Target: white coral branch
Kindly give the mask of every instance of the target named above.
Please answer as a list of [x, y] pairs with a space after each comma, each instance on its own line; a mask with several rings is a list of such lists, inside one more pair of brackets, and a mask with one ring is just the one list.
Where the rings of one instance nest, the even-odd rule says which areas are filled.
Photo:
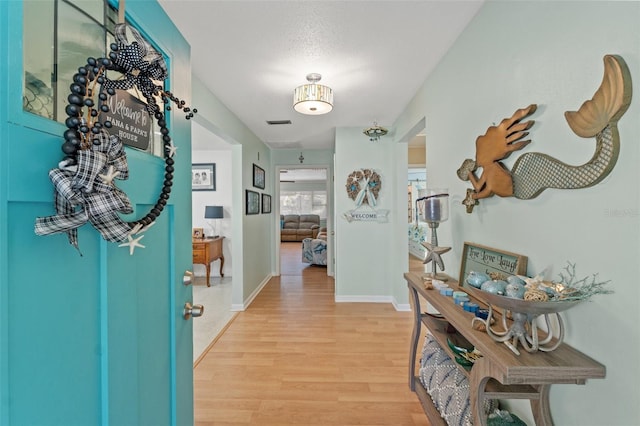
[[569, 292], [567, 292], [563, 300], [586, 300], [597, 294], [610, 294], [614, 291], [604, 287], [612, 281], [610, 280], [602, 281], [598, 281], [598, 273], [588, 276], [576, 280], [576, 270], [575, 263], [568, 262], [564, 269], [565, 273], [559, 273], [560, 280], [559, 282], [564, 285]]

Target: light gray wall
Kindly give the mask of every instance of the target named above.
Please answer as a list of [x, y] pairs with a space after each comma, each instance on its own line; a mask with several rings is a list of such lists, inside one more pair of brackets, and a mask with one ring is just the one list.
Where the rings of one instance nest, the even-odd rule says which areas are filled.
[[[566, 312], [567, 342], [604, 364], [608, 370], [606, 379], [589, 381], [586, 386], [556, 385], [551, 388], [551, 410], [557, 425], [636, 425], [640, 423], [639, 368], [635, 358], [640, 351], [640, 333], [638, 307], [640, 288], [636, 282], [640, 272], [639, 262], [640, 222], [639, 181], [640, 111], [637, 96], [619, 123], [621, 143], [620, 157], [610, 176], [594, 187], [580, 190], [547, 190], [532, 201], [496, 197], [481, 201], [472, 214], [466, 214], [460, 203], [470, 185], [456, 178], [456, 170], [465, 158], [474, 158], [475, 139], [491, 125], [509, 116], [517, 109], [536, 102], [539, 107], [533, 118], [537, 122], [530, 131], [532, 142], [523, 152], [542, 152], [574, 165], [582, 164], [593, 155], [596, 140], [579, 138], [573, 134], [562, 116], [565, 111], [577, 110], [584, 101], [592, 97], [602, 80], [604, 54], [619, 54], [626, 60], [636, 84], [640, 81], [640, 2], [596, 2], [488, 1], [416, 95], [394, 125], [400, 135], [425, 116], [427, 139], [427, 179], [432, 185], [450, 188], [452, 196], [451, 218], [439, 228], [440, 243], [454, 246], [446, 258], [450, 264], [459, 264], [463, 241], [470, 241], [523, 254], [529, 257], [528, 275], [542, 274], [555, 279], [567, 261], [575, 262], [580, 277], [598, 273], [601, 279], [610, 279], [614, 294], [599, 296]], [[527, 403], [517, 401], [511, 407], [532, 425]], [[520, 153], [516, 153], [504, 163], [510, 168]]]
[[[236, 266], [233, 273], [234, 281], [240, 280], [242, 287], [234, 286], [232, 298], [234, 309], [242, 309], [268, 280], [272, 275], [272, 258], [263, 254], [272, 251], [273, 214], [245, 215], [245, 190], [249, 189], [262, 193], [274, 194], [274, 172], [271, 166], [271, 150], [223, 104], [210, 92], [198, 78], [194, 76], [192, 90], [193, 104], [198, 110], [197, 122], [232, 145], [232, 182], [217, 182], [221, 185], [229, 184], [233, 187], [232, 206], [236, 218], [243, 218], [232, 223], [232, 235], [234, 242], [232, 249], [233, 262]], [[265, 170], [266, 184], [264, 190], [253, 187], [253, 164], [256, 164]]]
[[[408, 264], [406, 233], [406, 193], [407, 149], [406, 144], [396, 144], [391, 137], [383, 137], [377, 142], [372, 142], [362, 134], [362, 128], [338, 128], [336, 133], [335, 190], [336, 222], [336, 271], [335, 275], [336, 301], [388, 302], [397, 302], [394, 298], [396, 286], [402, 289], [402, 303], [406, 303], [406, 282], [403, 282], [402, 274], [407, 268], [403, 265]], [[348, 176], [353, 172], [365, 168], [372, 169], [381, 176], [381, 186], [375, 210], [389, 210], [388, 222], [384, 223], [360, 221], [349, 222], [342, 216], [347, 212], [356, 208], [354, 201], [349, 198], [345, 187]], [[404, 210], [399, 214], [397, 209], [399, 192], [404, 195]], [[403, 189], [398, 190], [398, 180], [397, 176], [399, 167], [403, 167], [402, 182]], [[403, 231], [399, 231], [397, 226], [400, 216], [404, 221]], [[370, 211], [369, 206], [363, 205], [357, 211]], [[398, 252], [398, 247], [402, 246], [402, 236], [404, 236], [404, 248]]]

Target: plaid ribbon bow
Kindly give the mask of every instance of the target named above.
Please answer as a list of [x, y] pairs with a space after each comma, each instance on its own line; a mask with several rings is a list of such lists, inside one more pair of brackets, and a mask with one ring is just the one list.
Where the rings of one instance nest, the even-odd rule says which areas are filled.
[[104, 178], [110, 171], [117, 172], [115, 178], [123, 180], [128, 179], [128, 169], [126, 155], [120, 137], [111, 136], [104, 130], [95, 138], [101, 143], [92, 145], [91, 149], [79, 151], [77, 157], [77, 167], [53, 169], [48, 173], [55, 189], [55, 199], [56, 215], [36, 218], [35, 232], [38, 236], [66, 232], [70, 243], [78, 250], [77, 228], [89, 222], [99, 231], [105, 240], [113, 242], [124, 242], [131, 231], [131, 225], [121, 219], [118, 213], [132, 213], [133, 209], [126, 194], [112, 183]]
[[123, 80], [107, 80], [104, 84], [105, 88], [110, 88], [125, 90], [135, 87], [139, 89], [147, 100], [147, 111], [153, 115], [157, 112], [159, 108], [152, 95], [163, 88], [154, 84], [153, 80], [165, 80], [168, 75], [166, 64], [161, 54], [154, 49], [134, 28], [129, 28], [136, 40], [128, 44], [126, 33], [127, 26], [123, 24], [117, 24], [115, 30], [115, 37], [118, 47], [115, 58], [111, 59], [118, 71], [123, 72]]

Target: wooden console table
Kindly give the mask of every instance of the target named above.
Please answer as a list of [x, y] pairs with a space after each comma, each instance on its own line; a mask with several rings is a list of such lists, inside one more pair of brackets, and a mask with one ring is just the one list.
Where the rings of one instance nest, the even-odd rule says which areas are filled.
[[210, 286], [210, 266], [211, 262], [220, 259], [220, 276], [223, 277], [224, 256], [223, 255], [223, 241], [224, 237], [215, 237], [217, 238], [192, 239], [193, 253], [193, 264], [204, 264], [206, 268], [206, 280], [207, 286]]
[[[549, 405], [549, 392], [551, 384], [585, 384], [587, 379], [605, 378], [605, 367], [601, 364], [563, 342], [555, 351], [530, 353], [523, 351], [517, 356], [503, 344], [494, 341], [486, 332], [473, 329], [470, 324], [475, 315], [454, 304], [452, 298], [442, 295], [436, 290], [426, 290], [421, 276], [416, 273], [405, 273], [404, 276], [408, 283], [414, 314], [414, 325], [410, 347], [409, 386], [417, 395], [432, 425], [446, 425], [416, 374], [416, 360], [422, 325], [426, 326], [439, 344], [454, 360], [455, 358], [447, 343], [447, 334], [435, 323], [433, 318], [421, 312], [419, 295], [436, 309], [451, 325], [482, 353], [483, 357], [476, 361], [472, 367], [457, 366], [469, 377], [471, 408], [474, 425], [486, 426], [487, 420], [482, 410], [484, 399], [529, 399], [536, 425], [553, 425]], [[446, 283], [455, 290], [462, 290], [454, 280]], [[483, 304], [472, 298], [476, 303]]]

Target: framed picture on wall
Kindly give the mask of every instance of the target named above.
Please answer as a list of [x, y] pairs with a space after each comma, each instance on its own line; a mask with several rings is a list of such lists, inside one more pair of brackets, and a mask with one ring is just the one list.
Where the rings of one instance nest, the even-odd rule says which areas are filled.
[[201, 163], [202, 164], [192, 164], [192, 191], [216, 191], [216, 167], [215, 163], [209, 163], [205, 164]]
[[271, 213], [271, 196], [267, 194], [262, 194], [262, 213]]
[[246, 211], [246, 215], [251, 215], [260, 213], [260, 193], [250, 190], [246, 190], [246, 205], [245, 209]]
[[265, 189], [265, 170], [255, 164], [253, 164], [253, 186], [261, 189]]

